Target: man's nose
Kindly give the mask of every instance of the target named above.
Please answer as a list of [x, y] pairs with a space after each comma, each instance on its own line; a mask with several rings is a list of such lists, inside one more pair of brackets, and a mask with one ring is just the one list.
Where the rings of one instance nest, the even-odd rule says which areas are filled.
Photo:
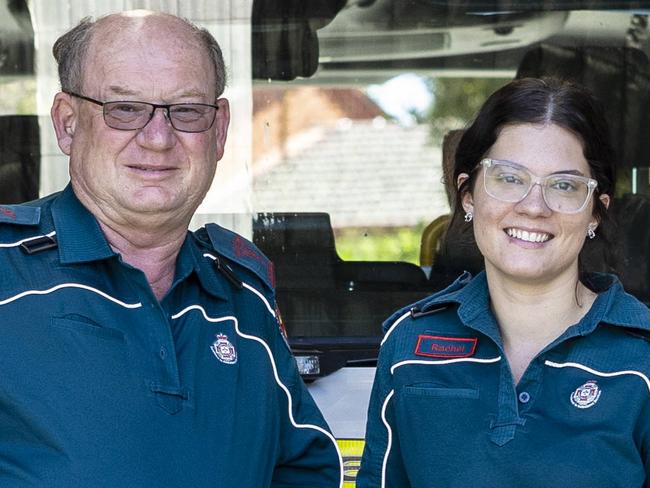
[[176, 142], [176, 132], [171, 123], [168, 116], [168, 112], [165, 108], [157, 107], [154, 111], [152, 116], [148, 123], [139, 131], [138, 138], [138, 142], [143, 146], [158, 150], [171, 148]]

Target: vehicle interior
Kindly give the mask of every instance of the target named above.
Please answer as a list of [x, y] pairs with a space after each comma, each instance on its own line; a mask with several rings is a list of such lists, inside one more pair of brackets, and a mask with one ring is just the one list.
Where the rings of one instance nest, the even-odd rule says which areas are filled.
[[[560, 77], [584, 84], [604, 103], [619, 164], [619, 189], [609, 209], [618, 225], [614, 269], [629, 292], [650, 304], [650, 272], [647, 255], [650, 244], [650, 183], [647, 176], [650, 157], [645, 139], [650, 95], [648, 60], [648, 11], [642, 10], [643, 2], [612, 2], [392, 1], [348, 2], [327, 27], [317, 31], [321, 63], [313, 78], [325, 80], [361, 78], [371, 80], [402, 70], [433, 72], [443, 76], [457, 76], [458, 70], [477, 76], [490, 76], [490, 71], [511, 73], [513, 77]], [[482, 270], [482, 260], [468, 233], [448, 226], [449, 213], [434, 217], [421, 235], [420, 263], [342, 260], [337, 253], [332, 228], [327, 213], [291, 213], [261, 214], [256, 221], [253, 235], [256, 244], [275, 262], [278, 279], [277, 297], [290, 333], [290, 341], [297, 354], [320, 357], [319, 377], [345, 365], [371, 365], [381, 336], [380, 323], [394, 311], [450, 284], [464, 269], [474, 273]], [[463, 127], [448, 131], [441, 145], [444, 187], [451, 207], [455, 190], [449, 176], [453, 170], [453, 152]], [[612, 271], [599, 249], [586, 257], [585, 270]], [[472, 28], [482, 32], [473, 37]]]

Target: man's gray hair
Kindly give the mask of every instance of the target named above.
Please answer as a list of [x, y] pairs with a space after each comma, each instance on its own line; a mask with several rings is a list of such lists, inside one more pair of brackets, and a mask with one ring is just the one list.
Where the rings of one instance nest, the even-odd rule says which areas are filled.
[[[91, 42], [93, 34], [101, 22], [109, 16], [105, 16], [93, 21], [91, 17], [82, 18], [79, 24], [58, 38], [53, 47], [53, 54], [58, 64], [58, 73], [62, 91], [67, 92], [82, 93], [84, 76], [83, 75], [85, 58]], [[173, 16], [186, 24], [201, 42], [206, 49], [213, 66], [216, 78], [216, 99], [222, 94], [225, 88], [226, 82], [225, 66], [221, 49], [218, 43], [211, 33], [206, 29], [198, 26], [186, 19]]]

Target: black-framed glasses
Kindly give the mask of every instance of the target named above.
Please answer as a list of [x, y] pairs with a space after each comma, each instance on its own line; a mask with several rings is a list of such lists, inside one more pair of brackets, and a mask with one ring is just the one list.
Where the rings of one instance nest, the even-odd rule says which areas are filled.
[[496, 199], [504, 202], [517, 203], [525, 199], [535, 185], [540, 185], [545, 203], [552, 211], [571, 214], [581, 212], [586, 206], [597, 186], [597, 181], [591, 178], [568, 173], [556, 173], [541, 177], [535, 177], [526, 167], [510, 161], [485, 158], [479, 163], [484, 169], [484, 187], [487, 194]]
[[146, 102], [129, 100], [104, 102], [72, 92], [65, 92], [77, 98], [93, 103], [102, 107], [104, 121], [108, 127], [119, 130], [136, 130], [144, 128], [153, 117], [156, 109], [160, 108], [165, 110], [165, 114], [174, 129], [183, 132], [195, 133], [206, 131], [213, 125], [218, 107], [210, 104], [198, 103], [155, 104]]

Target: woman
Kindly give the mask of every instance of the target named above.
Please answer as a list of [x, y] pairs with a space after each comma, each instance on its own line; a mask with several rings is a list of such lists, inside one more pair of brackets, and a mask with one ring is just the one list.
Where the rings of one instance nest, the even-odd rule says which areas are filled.
[[601, 239], [608, 223], [606, 211], [614, 191], [614, 159], [602, 110], [583, 88], [555, 80], [522, 79], [512, 82], [491, 95], [461, 139], [454, 163], [458, 192], [454, 218], [471, 226], [486, 269], [471, 280], [466, 274], [448, 288], [397, 313], [387, 321], [370, 405], [365, 449], [357, 487], [577, 487], [649, 487], [650, 466], [650, 310], [626, 292], [613, 275], [584, 273], [579, 259], [586, 241]]

